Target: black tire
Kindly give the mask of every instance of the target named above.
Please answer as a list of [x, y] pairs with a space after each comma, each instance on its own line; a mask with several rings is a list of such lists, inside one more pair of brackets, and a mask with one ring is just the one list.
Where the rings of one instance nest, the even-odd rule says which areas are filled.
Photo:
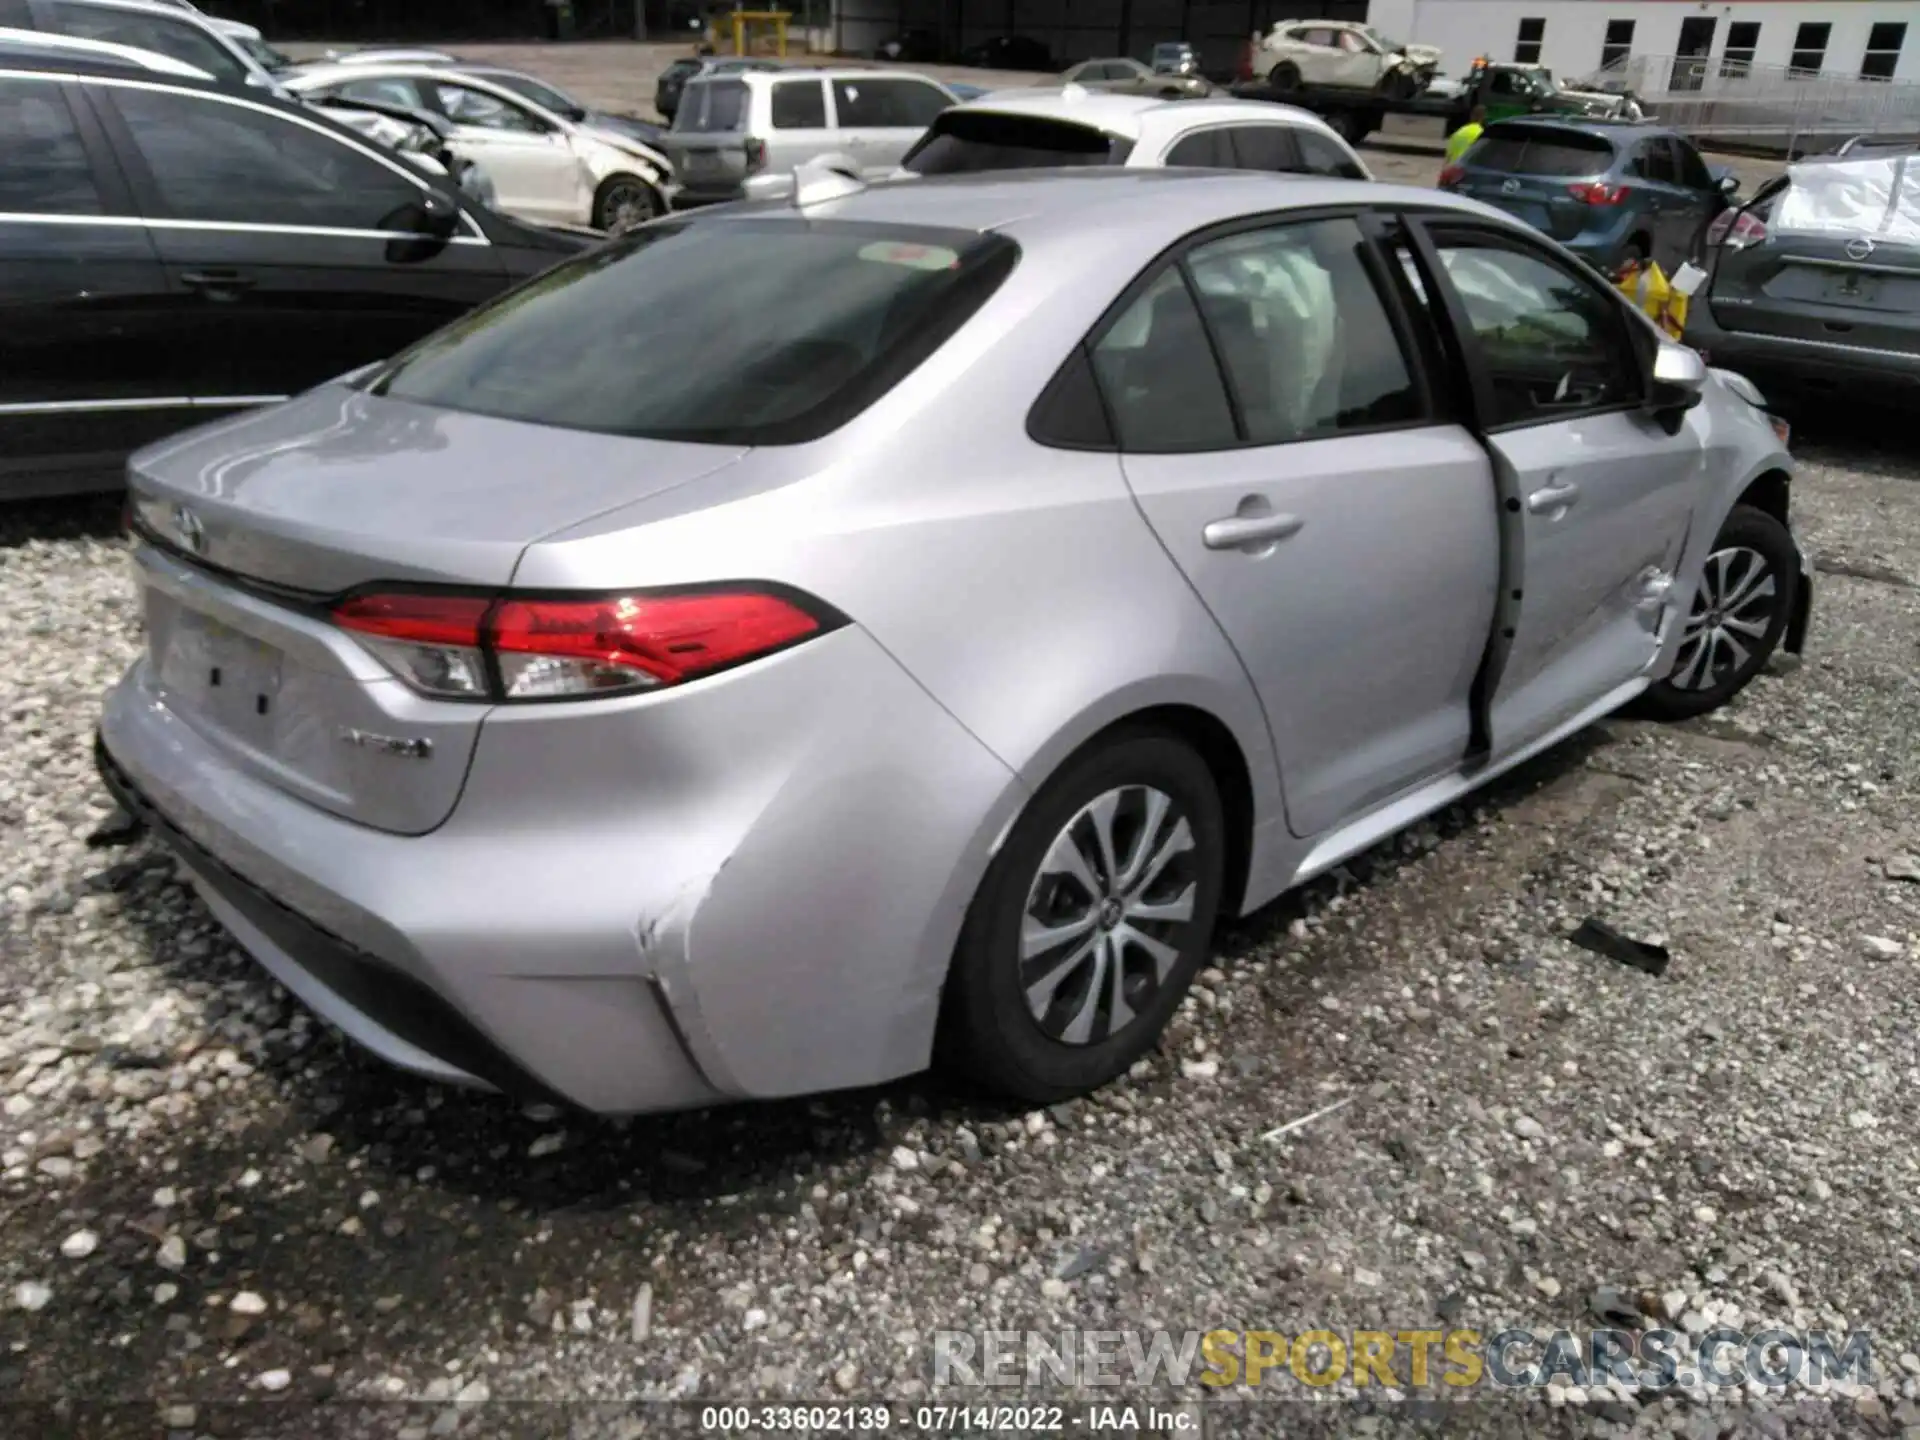
[[637, 176], [629, 174], [617, 174], [603, 181], [595, 195], [591, 221], [593, 228], [612, 233], [618, 228], [623, 230], [665, 214], [664, 200], [655, 189]]
[[1340, 114], [1331, 121], [1336, 131], [1349, 145], [1358, 148], [1374, 130], [1374, 120], [1371, 111], [1349, 110]]
[[1378, 86], [1378, 90], [1382, 97], [1390, 101], [1402, 101], [1411, 98], [1416, 91], [1416, 83], [1411, 75], [1402, 70], [1395, 70], [1383, 75]]
[[[995, 1092], [1027, 1103], [1047, 1103], [1087, 1092], [1121, 1075], [1156, 1042], [1207, 957], [1221, 893], [1225, 852], [1225, 824], [1220, 798], [1208, 767], [1188, 745], [1162, 731], [1121, 730], [1070, 760], [1031, 800], [987, 872], [969, 910], [944, 994], [939, 1051], [942, 1065]], [[1152, 958], [1139, 946], [1126, 945], [1119, 974], [1132, 1019], [1112, 1030], [1110, 972], [1099, 953], [1075, 966], [1070, 963], [1085, 939], [1108, 932], [1098, 925], [1059, 946], [1022, 959], [1022, 931], [1033, 903], [1036, 923], [1074, 923], [1075, 915], [1103, 916], [1102, 903], [1088, 894], [1084, 908], [1062, 871], [1042, 872], [1047, 855], [1072, 824], [1080, 855], [1093, 857], [1091, 823], [1080, 812], [1111, 792], [1123, 792], [1113, 828], [1121, 861], [1155, 848], [1141, 837], [1147, 790], [1171, 801], [1159, 835], [1172, 835], [1176, 815], [1186, 820], [1193, 847], [1169, 861], [1157, 880], [1133, 890], [1129, 900], [1163, 904], [1192, 895], [1187, 920], [1149, 921], [1152, 937], [1178, 953], [1154, 986]], [[1062, 974], [1043, 1022], [1032, 1013], [1027, 986], [1049, 971]], [[1068, 1013], [1092, 1015], [1087, 1034], [1072, 1040]]]
[[1302, 80], [1301, 73], [1296, 65], [1291, 62], [1284, 61], [1277, 64], [1270, 70], [1268, 78], [1269, 88], [1275, 91], [1292, 92], [1301, 88]]
[[[1751, 506], [1737, 505], [1717, 534], [1700, 591], [1690, 600], [1689, 630], [1703, 614], [1713, 614], [1712, 590], [1718, 583], [1723, 595], [1748, 597], [1721, 611], [1722, 618], [1759, 630], [1757, 634], [1734, 631], [1735, 642], [1749, 647], [1741, 660], [1722, 643], [1683, 641], [1673, 673], [1650, 688], [1634, 703], [1633, 712], [1647, 718], [1669, 721], [1692, 718], [1722, 707], [1745, 687], [1773, 655], [1793, 618], [1798, 599], [1800, 554], [1789, 530], [1779, 520]], [[1753, 561], [1743, 556], [1754, 556], [1764, 563], [1764, 575], [1750, 575]], [[1699, 671], [1692, 667], [1700, 649], [1712, 646]], [[1720, 555], [1735, 556], [1719, 568], [1720, 581], [1716, 582], [1715, 567]]]

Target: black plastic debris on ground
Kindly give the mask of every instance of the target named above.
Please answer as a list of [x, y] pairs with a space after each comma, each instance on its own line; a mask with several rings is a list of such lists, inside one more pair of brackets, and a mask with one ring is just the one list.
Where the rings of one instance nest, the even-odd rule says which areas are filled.
[[1655, 976], [1664, 974], [1670, 962], [1670, 954], [1666, 947], [1635, 940], [1602, 921], [1589, 916], [1568, 938], [1570, 942], [1594, 953]]

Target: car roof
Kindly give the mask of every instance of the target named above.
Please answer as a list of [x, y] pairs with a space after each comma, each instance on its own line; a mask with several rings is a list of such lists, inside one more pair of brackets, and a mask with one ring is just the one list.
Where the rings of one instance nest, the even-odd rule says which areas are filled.
[[1541, 114], [1509, 117], [1486, 125], [1486, 131], [1528, 127], [1556, 129], [1590, 134], [1597, 137], [1617, 139], [1624, 135], [1637, 136], [1665, 136], [1679, 138], [1679, 132], [1668, 127], [1623, 118]]
[[[347, 82], [387, 78], [430, 79], [449, 83], [462, 79], [478, 81], [481, 89], [496, 88], [512, 94], [511, 89], [490, 78], [480, 69], [456, 63], [395, 60], [396, 61], [348, 63], [323, 62], [301, 67], [283, 79], [288, 88], [300, 93], [338, 80]], [[516, 94], [516, 99], [522, 103], [534, 103]]]
[[1006, 234], [1021, 240], [1075, 239], [1090, 232], [1134, 234], [1150, 254], [1205, 226], [1246, 216], [1339, 205], [1400, 206], [1452, 210], [1492, 221], [1508, 229], [1526, 229], [1520, 222], [1481, 202], [1425, 187], [1316, 176], [1191, 168], [1071, 167], [964, 173], [887, 181], [801, 208], [790, 200], [731, 205], [693, 214], [693, 223], [786, 215], [804, 221], [865, 221]]
[[211, 77], [201, 68], [172, 56], [135, 46], [60, 33], [0, 27], [0, 62], [10, 63], [17, 59], [38, 58], [65, 65], [77, 60], [89, 60], [119, 71], [146, 72], [185, 78], [207, 79]]
[[1169, 100], [1154, 96], [1125, 95], [1088, 90], [1073, 95], [1066, 86], [999, 90], [964, 103], [959, 110], [1036, 116], [1074, 122], [1118, 138], [1139, 141], [1150, 122], [1165, 117], [1180, 119], [1183, 124], [1200, 125], [1240, 120], [1287, 124], [1325, 131], [1329, 129], [1320, 117], [1296, 107], [1266, 101], [1210, 98]]

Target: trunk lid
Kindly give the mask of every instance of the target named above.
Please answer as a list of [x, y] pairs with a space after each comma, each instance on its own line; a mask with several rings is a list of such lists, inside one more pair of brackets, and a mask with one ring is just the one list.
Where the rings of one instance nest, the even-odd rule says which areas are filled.
[[667, 157], [683, 187], [695, 191], [724, 191], [739, 188], [753, 171], [748, 131], [751, 96], [747, 85], [737, 78], [696, 81], [685, 88], [671, 130], [662, 138]]
[[485, 591], [507, 587], [527, 547], [542, 537], [732, 465], [746, 450], [567, 431], [433, 408], [329, 385], [290, 402], [144, 450], [129, 465], [130, 500], [141, 528], [164, 543], [137, 551], [149, 650], [142, 681], [151, 694], [237, 768], [322, 809], [382, 830], [418, 835], [443, 822], [456, 803], [487, 704], [428, 699], [413, 691], [325, 615], [325, 599], [360, 585], [440, 583]]
[[1490, 204], [1557, 240], [1570, 240], [1584, 231], [1589, 219], [1589, 204], [1575, 196], [1571, 187], [1583, 180], [1595, 180], [1607, 174], [1616, 159], [1612, 145], [1605, 138], [1562, 127], [1528, 126], [1505, 123], [1488, 130], [1465, 155], [1455, 191]]

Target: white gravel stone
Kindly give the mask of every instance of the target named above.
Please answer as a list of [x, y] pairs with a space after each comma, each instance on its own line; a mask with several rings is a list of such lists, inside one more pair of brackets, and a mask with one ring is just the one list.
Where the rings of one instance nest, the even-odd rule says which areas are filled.
[[69, 1234], [61, 1243], [60, 1250], [62, 1255], [70, 1259], [83, 1259], [92, 1255], [98, 1247], [99, 1237], [93, 1230], [82, 1229]]
[[240, 1291], [234, 1295], [229, 1304], [230, 1310], [237, 1314], [249, 1316], [264, 1314], [268, 1308], [266, 1300], [256, 1292], [248, 1291]]
[[42, 1309], [51, 1301], [53, 1293], [50, 1286], [40, 1281], [29, 1280], [17, 1283], [13, 1292], [14, 1303], [17, 1308], [30, 1312], [36, 1312]]
[[260, 1388], [270, 1392], [278, 1392], [286, 1389], [291, 1385], [292, 1375], [288, 1369], [272, 1369], [261, 1373], [256, 1378], [256, 1383]]

